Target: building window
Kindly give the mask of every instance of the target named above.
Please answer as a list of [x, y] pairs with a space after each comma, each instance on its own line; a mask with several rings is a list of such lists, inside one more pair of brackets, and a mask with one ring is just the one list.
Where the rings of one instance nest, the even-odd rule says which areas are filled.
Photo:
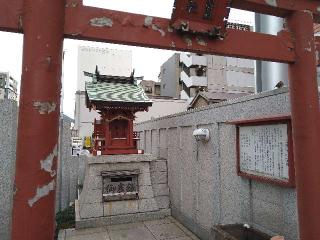
[[205, 75], [206, 70], [205, 67], [199, 67], [197, 68], [196, 69], [196, 75], [200, 77]]
[[148, 93], [152, 93], [152, 87], [148, 86], [145, 87], [145, 92]]

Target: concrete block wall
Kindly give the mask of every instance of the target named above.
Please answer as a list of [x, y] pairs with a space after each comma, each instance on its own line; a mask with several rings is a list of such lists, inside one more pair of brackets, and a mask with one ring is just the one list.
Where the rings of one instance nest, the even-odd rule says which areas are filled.
[[169, 189], [168, 184], [167, 162], [165, 159], [156, 159], [155, 161], [151, 162], [150, 167], [151, 183], [153, 190], [154, 197], [156, 201], [159, 208], [160, 209], [169, 209], [170, 207]]
[[[167, 160], [168, 168], [168, 183], [170, 191], [170, 196], [172, 215], [202, 239], [212, 239], [212, 226], [220, 224], [246, 223], [267, 233], [273, 235], [280, 234], [285, 236], [287, 240], [298, 240], [298, 234], [296, 195], [295, 189], [280, 187], [239, 177], [236, 172], [236, 127], [227, 123], [232, 120], [258, 118], [277, 115], [290, 115], [290, 108], [287, 89], [283, 88], [269, 92], [248, 96], [200, 109], [177, 114], [142, 123], [136, 125], [135, 130], [141, 132], [139, 146], [148, 153], [153, 153]], [[209, 129], [211, 137], [207, 143], [196, 142], [192, 135], [193, 130], [201, 127]]]
[[12, 203], [14, 184], [15, 161], [16, 155], [16, 141], [17, 119], [17, 102], [10, 100], [0, 100], [0, 240], [10, 240], [11, 211], [12, 213]]
[[69, 155], [64, 157], [60, 163], [62, 165], [60, 171], [61, 176], [57, 180], [56, 204], [56, 212], [64, 209], [67, 207], [77, 199], [77, 193], [78, 185], [83, 185], [84, 173], [84, 162], [85, 156], [73, 156]]
[[[18, 111], [17, 102], [6, 100], [0, 100], [0, 240], [10, 240], [10, 229], [12, 209], [15, 170], [16, 150], [17, 127]], [[61, 120], [60, 125], [59, 155], [56, 190], [56, 211], [60, 210], [68, 206], [70, 202], [74, 201], [76, 197], [77, 187], [78, 180], [83, 183], [84, 173], [84, 157], [72, 157], [70, 148], [71, 144], [70, 122]]]
[[56, 212], [64, 209], [69, 206], [70, 203], [74, 202], [77, 197], [77, 188], [79, 182], [79, 184], [83, 183], [85, 163], [84, 162], [85, 156], [71, 156], [71, 132], [70, 128], [71, 126], [71, 122], [69, 118], [63, 118], [63, 116], [60, 120], [60, 125], [59, 132], [60, 130], [59, 143], [59, 156], [57, 180], [56, 199]]

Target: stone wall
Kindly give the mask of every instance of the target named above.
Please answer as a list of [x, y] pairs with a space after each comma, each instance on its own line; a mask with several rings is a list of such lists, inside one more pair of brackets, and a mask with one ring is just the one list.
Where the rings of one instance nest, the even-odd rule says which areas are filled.
[[79, 184], [83, 183], [84, 173], [84, 156], [71, 156], [71, 131], [70, 129], [71, 125], [71, 121], [67, 117], [63, 117], [60, 119], [59, 138], [59, 158], [60, 160], [58, 166], [57, 182], [56, 205], [56, 212], [60, 210], [64, 209], [77, 198], [77, 192], [78, 180]]
[[[283, 88], [257, 95], [253, 95], [221, 103], [204, 108], [165, 117], [135, 125], [135, 130], [140, 132], [139, 148], [158, 157], [167, 159], [168, 165], [168, 182], [170, 190], [170, 196], [172, 215], [202, 239], [212, 239], [212, 226], [220, 224], [246, 223], [269, 234], [280, 234], [285, 236], [287, 240], [298, 240], [296, 193], [295, 189], [280, 187], [271, 184], [261, 183], [238, 176], [236, 170], [236, 126], [227, 123], [232, 120], [258, 118], [269, 116], [290, 114], [290, 109], [287, 89]], [[197, 128], [209, 128], [211, 137], [207, 143], [196, 142], [191, 132]]]
[[16, 146], [17, 110], [17, 104], [15, 101], [7, 100], [0, 100], [0, 239], [5, 240], [10, 240], [10, 231], [9, 231], [11, 223], [12, 200], [13, 194], [14, 177], [16, 152], [15, 150]]
[[[0, 240], [10, 240], [10, 228], [11, 220], [14, 178], [15, 169], [17, 128], [18, 108], [16, 102], [9, 100], [0, 100]], [[56, 203], [56, 211], [63, 209], [76, 199], [77, 195], [77, 183], [83, 183], [84, 173], [84, 157], [71, 156], [71, 144], [70, 121], [63, 121], [63, 117], [60, 122], [59, 156], [57, 176]]]
[[167, 165], [167, 161], [164, 159], [156, 159], [150, 163], [150, 169], [151, 183], [153, 190], [154, 197], [159, 208], [160, 209], [169, 209], [170, 207], [169, 193], [168, 182]]

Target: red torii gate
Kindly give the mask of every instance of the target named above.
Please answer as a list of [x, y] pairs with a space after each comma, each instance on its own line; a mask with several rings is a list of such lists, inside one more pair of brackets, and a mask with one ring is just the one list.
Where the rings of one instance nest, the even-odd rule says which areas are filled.
[[[230, 7], [286, 18], [288, 29], [275, 36], [252, 32], [245, 32], [227, 28], [224, 39], [215, 40], [207, 37], [186, 33], [182, 35], [171, 28], [169, 19], [153, 17], [83, 6], [81, 0], [0, 0], [0, 30], [24, 33], [23, 58], [18, 132], [14, 206], [13, 211], [12, 239], [45, 240], [52, 239], [54, 234], [54, 219], [55, 177], [57, 161], [57, 151], [61, 78], [62, 50], [64, 38], [80, 39], [175, 50], [220, 55], [287, 63], [289, 64], [293, 135], [300, 232], [301, 240], [317, 240], [320, 234], [320, 120], [317, 83], [316, 78], [316, 58], [313, 28], [313, 22], [320, 22], [320, 1], [310, 0], [231, 0]], [[198, 0], [198, 5], [204, 5], [206, 0]], [[222, 4], [226, 0], [219, 0]]]

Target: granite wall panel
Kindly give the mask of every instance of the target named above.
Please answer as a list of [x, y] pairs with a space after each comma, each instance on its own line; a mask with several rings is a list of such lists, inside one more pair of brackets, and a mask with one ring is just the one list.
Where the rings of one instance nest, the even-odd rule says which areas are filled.
[[17, 104], [15, 101], [7, 100], [0, 100], [0, 204], [0, 239], [6, 240], [10, 240], [11, 224], [11, 220], [12, 204], [14, 184], [15, 161], [16, 155], [16, 141], [17, 119]]
[[[236, 120], [258, 118], [279, 115], [290, 115], [290, 110], [288, 91], [285, 87], [272, 91], [244, 97], [185, 112], [163, 117], [135, 125], [135, 130], [143, 132], [142, 136], [147, 136], [150, 131], [159, 131], [159, 147], [160, 156], [168, 160], [168, 181], [170, 192], [170, 198], [172, 214], [191, 230], [203, 239], [211, 239], [212, 226], [220, 224], [247, 223], [267, 233], [284, 235], [289, 240], [298, 240], [298, 234], [296, 192], [294, 188], [284, 188], [239, 177], [236, 170], [236, 128], [228, 122]], [[192, 134], [193, 129], [201, 127], [209, 129], [211, 139], [207, 142], [196, 142]], [[150, 149], [150, 142], [147, 138], [140, 140], [146, 142], [146, 148]], [[155, 148], [153, 140], [151, 148]]]

